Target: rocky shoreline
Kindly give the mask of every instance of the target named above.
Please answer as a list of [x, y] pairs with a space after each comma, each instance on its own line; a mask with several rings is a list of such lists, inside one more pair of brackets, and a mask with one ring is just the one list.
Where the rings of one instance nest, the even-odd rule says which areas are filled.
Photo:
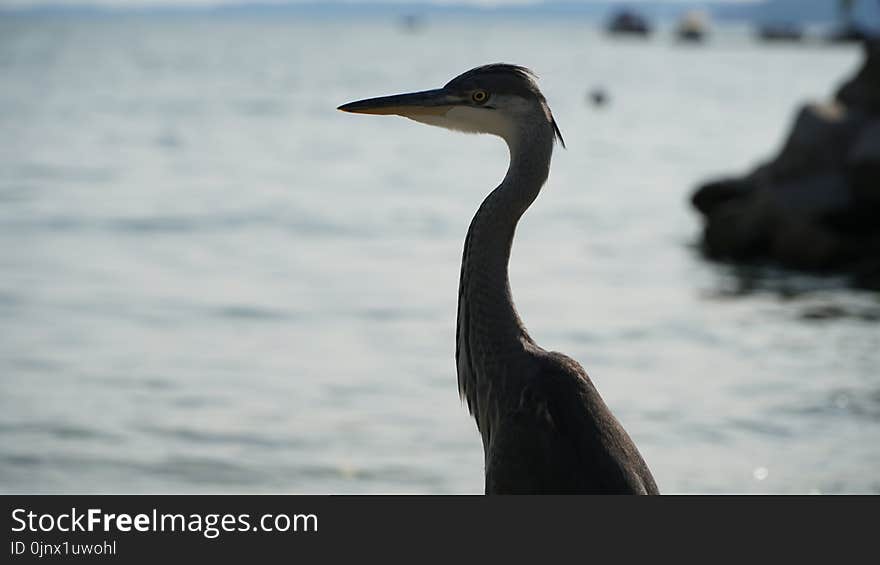
[[767, 261], [789, 268], [814, 272], [849, 274], [854, 286], [880, 290], [880, 40], [864, 41], [865, 60], [860, 70], [839, 88], [832, 101], [805, 105], [798, 114], [791, 131], [780, 153], [745, 176], [718, 179], [701, 186], [692, 196], [692, 204], [705, 218], [701, 247], [708, 258], [744, 263]]

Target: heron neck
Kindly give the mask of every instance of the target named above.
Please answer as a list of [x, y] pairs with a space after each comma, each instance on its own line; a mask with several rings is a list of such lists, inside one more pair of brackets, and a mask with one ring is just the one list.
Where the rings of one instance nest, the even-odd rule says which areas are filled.
[[457, 360], [460, 393], [466, 398], [479, 426], [486, 416], [480, 417], [487, 405], [487, 390], [501, 390], [505, 384], [494, 382], [502, 378], [501, 373], [512, 374], [503, 367], [519, 367], [528, 351], [534, 344], [517, 313], [509, 285], [508, 266], [515, 230], [521, 217], [538, 195], [548, 176], [553, 146], [553, 132], [550, 126], [531, 130], [508, 142], [511, 156], [510, 165], [504, 180], [483, 202], [473, 219], [466, 238], [463, 257], [459, 297], [457, 340]]

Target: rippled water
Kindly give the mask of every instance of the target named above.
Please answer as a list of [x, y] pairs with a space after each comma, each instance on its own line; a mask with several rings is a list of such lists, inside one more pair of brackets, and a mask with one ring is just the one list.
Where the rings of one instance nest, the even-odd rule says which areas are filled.
[[[696, 181], [721, 173], [740, 172], [777, 149], [797, 103], [826, 96], [860, 61], [856, 48], [759, 47], [741, 30], [724, 30], [705, 48], [680, 47], [663, 36], [648, 42], [609, 42], [584, 22], [434, 21], [416, 35], [384, 22], [148, 17], [62, 20], [0, 20], [0, 490], [6, 492], [480, 492], [483, 456], [477, 431], [457, 397], [453, 352], [458, 270], [462, 241], [472, 213], [506, 170], [506, 148], [495, 139], [449, 133], [399, 119], [344, 115], [333, 108], [354, 98], [435, 87], [476, 64], [504, 60], [536, 68], [570, 149], [556, 153], [550, 182], [519, 228], [510, 276], [520, 311], [537, 342], [578, 358], [637, 443], [665, 492], [880, 492], [880, 338], [877, 295], [837, 289], [839, 281], [740, 271], [702, 261], [693, 247], [700, 227], [686, 200]], [[585, 104], [585, 92], [601, 84], [612, 99], [602, 111]]]

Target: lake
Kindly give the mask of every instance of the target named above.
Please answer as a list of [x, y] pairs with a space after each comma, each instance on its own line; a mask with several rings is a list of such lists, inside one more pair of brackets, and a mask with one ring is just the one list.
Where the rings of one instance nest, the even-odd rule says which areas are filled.
[[[0, 492], [90, 492], [479, 493], [483, 489], [482, 446], [474, 424], [458, 397], [454, 359], [457, 288], [462, 245], [471, 215], [507, 170], [507, 147], [498, 139], [453, 133], [397, 118], [342, 114], [336, 106], [360, 98], [438, 87], [470, 67], [500, 60], [534, 68], [568, 145], [556, 151], [549, 183], [519, 226], [512, 257], [511, 285], [521, 315], [537, 343], [580, 360], [645, 457], [663, 493], [880, 493], [880, 301], [877, 294], [846, 289], [840, 280], [708, 263], [696, 249], [701, 226], [687, 199], [701, 180], [744, 172], [779, 149], [799, 104], [827, 98], [862, 60], [857, 47], [759, 45], [743, 28], [721, 28], [706, 47], [679, 45], [665, 32], [648, 41], [612, 41], [584, 20], [436, 19], [415, 32], [383, 20], [186, 16], [4, 18], [0, 28]], [[594, 108], [586, 94], [597, 87], [608, 92], [609, 104]]]

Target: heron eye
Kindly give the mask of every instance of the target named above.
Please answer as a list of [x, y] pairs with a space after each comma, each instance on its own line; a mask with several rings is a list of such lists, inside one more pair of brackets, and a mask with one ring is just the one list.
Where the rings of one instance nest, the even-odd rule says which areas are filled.
[[485, 103], [488, 98], [488, 93], [483, 90], [475, 90], [472, 95], [472, 99], [475, 103], [480, 104]]

